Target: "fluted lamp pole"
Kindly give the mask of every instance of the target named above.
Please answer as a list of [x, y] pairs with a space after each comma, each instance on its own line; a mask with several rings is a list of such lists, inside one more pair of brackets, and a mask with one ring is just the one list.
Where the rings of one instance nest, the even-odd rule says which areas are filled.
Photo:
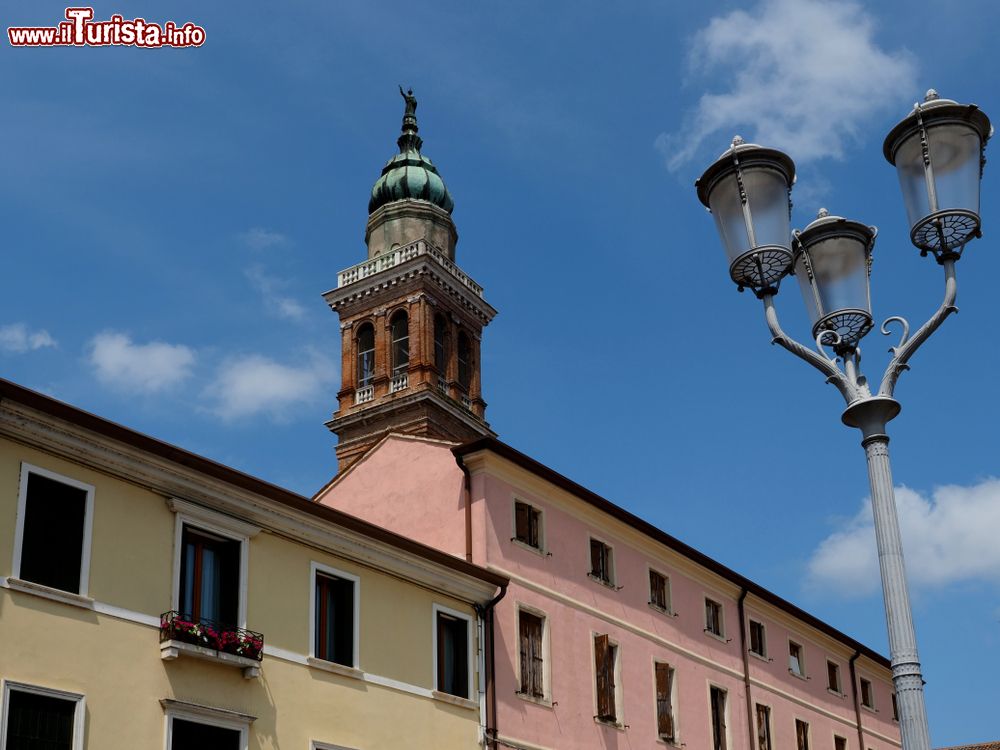
[[[910, 239], [923, 255], [932, 254], [945, 271], [944, 301], [927, 322], [911, 336], [909, 322], [896, 315], [885, 320], [879, 330], [888, 335], [891, 322], [901, 326], [901, 335], [876, 392], [860, 370], [860, 342], [873, 326], [869, 281], [876, 228], [830, 214], [824, 209], [803, 231], [790, 231], [790, 195], [795, 173], [793, 161], [782, 152], [745, 143], [739, 136], [695, 184], [699, 198], [713, 215], [730, 263], [730, 276], [740, 290], [751, 289], [762, 302], [773, 341], [818, 369], [839, 390], [847, 405], [841, 421], [860, 430], [866, 455], [902, 745], [904, 750], [931, 750], [921, 673], [909, 599], [888, 450], [887, 424], [902, 408], [893, 397], [895, 383], [913, 354], [956, 308], [956, 264], [968, 242], [981, 235], [979, 197], [985, 146], [993, 132], [988, 118], [977, 107], [942, 99], [933, 90], [885, 137], [884, 154], [896, 167], [911, 228]], [[797, 276], [812, 326], [812, 345], [808, 347], [791, 338], [781, 329], [774, 303], [782, 279], [789, 274]]]

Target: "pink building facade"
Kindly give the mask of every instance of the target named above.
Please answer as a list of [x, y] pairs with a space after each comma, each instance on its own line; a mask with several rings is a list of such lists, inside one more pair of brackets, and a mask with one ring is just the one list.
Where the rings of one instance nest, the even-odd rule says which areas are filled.
[[885, 658], [645, 522], [489, 436], [461, 445], [417, 437], [390, 434], [319, 493], [315, 499], [509, 577], [511, 586], [492, 614], [492, 671], [486, 688], [492, 746], [524, 749], [685, 747], [712, 750], [889, 750], [900, 746], [889, 667]]

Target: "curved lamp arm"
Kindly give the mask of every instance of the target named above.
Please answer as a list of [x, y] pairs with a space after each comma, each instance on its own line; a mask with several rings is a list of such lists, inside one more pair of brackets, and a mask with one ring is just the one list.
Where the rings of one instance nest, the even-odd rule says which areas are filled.
[[778, 344], [796, 356], [810, 364], [827, 376], [827, 382], [836, 386], [848, 404], [852, 403], [861, 396], [842, 371], [836, 366], [835, 361], [809, 349], [785, 334], [779, 323], [777, 314], [771, 294], [765, 294], [761, 296], [765, 310], [765, 317], [772, 336], [772, 344]]
[[899, 344], [889, 350], [894, 355], [887, 367], [879, 389], [879, 396], [892, 397], [896, 382], [901, 373], [909, 368], [907, 362], [916, 351], [937, 329], [950, 314], [959, 311], [954, 305], [957, 293], [957, 285], [954, 259], [942, 260], [945, 276], [945, 289], [944, 300], [938, 309], [931, 317], [912, 337], [908, 337], [908, 325], [904, 319], [898, 317], [890, 318], [883, 323], [882, 332], [888, 334], [886, 326], [890, 321], [896, 320], [903, 324], [903, 333]]

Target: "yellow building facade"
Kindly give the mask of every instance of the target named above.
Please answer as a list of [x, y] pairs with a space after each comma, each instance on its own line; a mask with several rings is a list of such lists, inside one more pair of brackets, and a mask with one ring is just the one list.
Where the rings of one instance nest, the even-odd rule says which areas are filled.
[[34, 747], [102, 750], [160, 748], [167, 750], [372, 750], [401, 747], [474, 748], [481, 741], [486, 705], [482, 620], [507, 584], [504, 578], [208, 460], [131, 431], [5, 381], [0, 385], [0, 750]]

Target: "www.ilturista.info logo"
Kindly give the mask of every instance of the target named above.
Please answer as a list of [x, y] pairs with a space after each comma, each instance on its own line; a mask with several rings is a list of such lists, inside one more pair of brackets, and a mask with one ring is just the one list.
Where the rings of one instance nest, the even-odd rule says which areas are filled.
[[206, 36], [205, 29], [190, 22], [180, 25], [170, 21], [160, 24], [139, 18], [128, 20], [116, 14], [107, 21], [93, 22], [94, 12], [91, 7], [68, 7], [65, 11], [66, 20], [55, 26], [43, 27], [8, 27], [7, 32], [11, 46], [106, 46], [115, 45], [154, 48], [165, 47], [195, 47], [204, 44]]

